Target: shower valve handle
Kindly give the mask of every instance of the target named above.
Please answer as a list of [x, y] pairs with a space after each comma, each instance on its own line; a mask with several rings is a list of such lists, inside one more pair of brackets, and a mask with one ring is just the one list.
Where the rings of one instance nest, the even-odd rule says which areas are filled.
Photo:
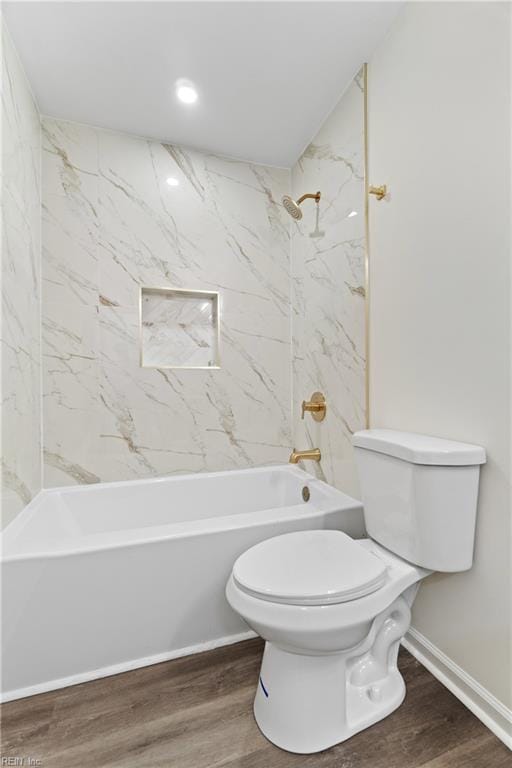
[[318, 422], [323, 421], [325, 417], [327, 407], [324, 395], [320, 392], [314, 392], [309, 401], [303, 400], [301, 408], [301, 418], [304, 419], [306, 411], [311, 413], [314, 420]]

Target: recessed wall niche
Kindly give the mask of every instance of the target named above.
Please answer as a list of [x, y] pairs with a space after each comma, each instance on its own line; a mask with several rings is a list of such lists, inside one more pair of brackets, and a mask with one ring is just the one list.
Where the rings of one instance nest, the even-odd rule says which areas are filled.
[[214, 292], [185, 290], [179, 289], [141, 287], [140, 299], [141, 357], [141, 366], [157, 368], [181, 368], [214, 369], [220, 367], [219, 354], [219, 295]]

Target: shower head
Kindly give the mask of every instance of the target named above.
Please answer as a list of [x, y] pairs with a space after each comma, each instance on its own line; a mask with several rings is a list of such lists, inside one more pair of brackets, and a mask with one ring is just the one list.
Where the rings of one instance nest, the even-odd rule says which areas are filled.
[[301, 196], [297, 201], [293, 200], [290, 196], [286, 195], [282, 198], [283, 205], [287, 212], [296, 220], [300, 220], [302, 217], [302, 211], [300, 207], [301, 203], [306, 199], [310, 198], [315, 200], [318, 204], [321, 197], [320, 190], [316, 194], [308, 193]]
[[285, 195], [282, 199], [283, 206], [293, 219], [300, 220], [302, 217], [302, 212], [298, 204], [289, 196]]

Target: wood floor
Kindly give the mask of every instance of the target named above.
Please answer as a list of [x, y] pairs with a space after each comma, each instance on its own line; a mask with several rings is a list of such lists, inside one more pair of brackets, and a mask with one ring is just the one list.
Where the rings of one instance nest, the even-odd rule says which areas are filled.
[[[401, 650], [400, 667], [407, 685], [407, 697], [402, 706], [388, 718], [330, 750], [312, 756], [298, 756], [277, 749], [260, 734], [252, 716], [252, 705], [263, 644], [259, 639], [5, 704], [2, 708], [2, 765], [29, 764], [28, 758], [39, 761], [42, 768], [216, 768], [409, 768], [511, 768], [511, 753], [468, 710], [405, 651]], [[23, 763], [6, 762], [9, 757], [25, 758]]]

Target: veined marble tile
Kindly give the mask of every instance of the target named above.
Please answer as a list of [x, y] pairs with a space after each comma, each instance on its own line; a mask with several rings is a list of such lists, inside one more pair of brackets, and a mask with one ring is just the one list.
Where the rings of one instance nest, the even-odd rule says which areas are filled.
[[81, 200], [93, 216], [97, 214], [94, 198], [97, 196], [98, 154], [98, 139], [96, 130], [89, 126], [45, 117], [42, 121], [43, 142], [42, 167], [44, 182], [54, 194], [61, 194], [69, 198]]
[[97, 354], [99, 340], [98, 325], [98, 307], [72, 303], [53, 302], [45, 304], [43, 320], [43, 394], [45, 485], [61, 485], [98, 482], [99, 478], [91, 467], [90, 457], [99, 452], [99, 413], [101, 405], [99, 386], [99, 369]]
[[[365, 248], [364, 207], [364, 134], [363, 95], [360, 78], [356, 78], [291, 172], [293, 196], [298, 197], [305, 192], [322, 191], [320, 205], [306, 201], [303, 205], [303, 219], [292, 226], [293, 381], [294, 405], [294, 442], [298, 448], [321, 447], [322, 465], [308, 463], [309, 469], [346, 492], [358, 496], [358, 489], [350, 435], [365, 426], [365, 287], [364, 270]], [[327, 397], [328, 417], [321, 423], [314, 422], [308, 414], [303, 422], [300, 418], [300, 403], [318, 389]]]
[[2, 438], [2, 521], [3, 526], [28, 503], [41, 487], [40, 354], [40, 307], [41, 285], [40, 252], [40, 223], [41, 183], [40, 166], [41, 148], [39, 115], [10, 37], [2, 25], [2, 320], [1, 340]]
[[59, 303], [77, 303], [86, 306], [97, 307], [99, 296], [98, 281], [97, 220], [90, 216], [79, 200], [49, 193], [45, 196], [42, 214], [42, 233], [44, 249], [44, 263], [43, 286], [44, 304]]
[[[45, 226], [44, 230], [45, 414], [46, 484], [146, 477], [178, 472], [225, 469], [286, 461], [291, 447], [290, 395], [291, 377], [289, 220], [279, 201], [290, 185], [289, 172], [229, 160], [124, 135], [51, 121], [46, 128], [48, 174], [44, 179]], [[139, 291], [141, 286], [219, 292], [221, 308], [220, 370], [174, 370], [140, 367]], [[177, 187], [166, 184], [169, 176], [180, 181]], [[84, 356], [79, 366], [75, 354]], [[86, 411], [95, 415], [87, 422]]]
[[[321, 446], [323, 463], [309, 468], [350, 493], [357, 493], [350, 436], [364, 425], [365, 364], [364, 313], [363, 115], [361, 89], [354, 83], [293, 170], [293, 179], [287, 171], [262, 167], [106, 131], [52, 121], [46, 127], [44, 256], [45, 474], [48, 485], [148, 477], [178, 472], [214, 470], [286, 461], [291, 447], [290, 399], [293, 375], [294, 442], [297, 447]], [[218, 292], [220, 296], [220, 370], [178, 370], [140, 367], [139, 293], [141, 286]], [[291, 189], [294, 195], [322, 189], [321, 206], [305, 203], [303, 221], [294, 224], [280, 205], [281, 197]], [[318, 388], [326, 393], [330, 416], [322, 423], [299, 419], [299, 402]]]
[[48, 302], [77, 302], [84, 305], [98, 306], [98, 141], [96, 131], [87, 126], [45, 118], [43, 122], [43, 209], [42, 232], [44, 254], [43, 287], [43, 311]]
[[[290, 447], [286, 411], [274, 397], [268, 397], [268, 387], [257, 377], [247, 361], [227, 350], [225, 365], [230, 372], [238, 365], [237, 378], [223, 370], [207, 371], [183, 371], [140, 369], [136, 353], [138, 318], [136, 311], [120, 308], [101, 308], [102, 342], [102, 399], [104, 403], [101, 439], [103, 443], [101, 461], [107, 479], [114, 479], [121, 470], [137, 476], [242, 466], [285, 460]], [[289, 381], [278, 382], [285, 397]], [[282, 366], [276, 359], [275, 366], [282, 371]]]
[[[272, 302], [285, 317], [288, 313], [289, 242], [287, 226], [279, 201], [288, 184], [288, 173], [280, 170], [261, 168], [125, 136], [117, 137], [106, 133], [100, 135], [100, 184], [103, 222], [101, 283], [117, 291], [113, 299], [119, 305], [130, 305], [139, 285], [237, 291], [244, 295], [255, 295]], [[169, 187], [167, 178], [179, 180], [179, 187]]]

